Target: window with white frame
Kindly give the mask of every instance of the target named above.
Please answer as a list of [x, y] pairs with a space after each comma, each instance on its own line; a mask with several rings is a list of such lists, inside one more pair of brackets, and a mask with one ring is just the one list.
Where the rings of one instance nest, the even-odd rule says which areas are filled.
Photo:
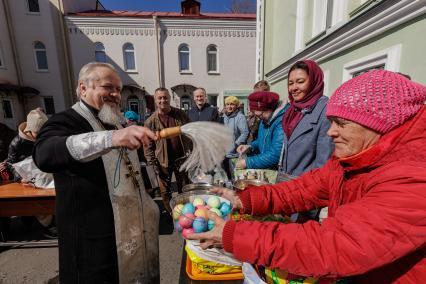
[[37, 0], [27, 0], [28, 10], [31, 13], [39, 13], [40, 11], [39, 5], [39, 1]]
[[129, 43], [127, 43], [123, 45], [123, 51], [124, 63], [124, 67], [126, 71], [134, 71], [136, 70], [135, 59], [135, 53], [133, 44]]
[[44, 108], [47, 115], [50, 115], [55, 114], [55, 110], [54, 101], [53, 97], [43, 97]]
[[39, 71], [47, 71], [48, 69], [47, 53], [46, 50], [45, 46], [42, 42], [38, 41], [37, 40], [34, 44], [34, 50], [36, 65], [36, 69]]
[[399, 44], [386, 49], [385, 49], [350, 62], [344, 64], [343, 69], [343, 82], [360, 75], [370, 70], [375, 69], [383, 69], [395, 72], [399, 72], [400, 64], [401, 48], [401, 44]]
[[2, 104], [3, 110], [3, 114], [5, 119], [13, 119], [13, 117], [12, 102], [9, 100], [3, 99]]
[[307, 0], [297, 0], [296, 19], [295, 43], [295, 53], [298, 53], [297, 52], [305, 47], [304, 37], [305, 23], [305, 1]]
[[[347, 12], [348, 6], [348, 0], [337, 0], [339, 1], [334, 1], [330, 4], [329, 5], [329, 9], [332, 10], [331, 22], [330, 24], [332, 27], [341, 23], [345, 22], [347, 20], [348, 10]], [[330, 7], [331, 4], [333, 6], [331, 7]]]
[[312, 33], [312, 37], [314, 37], [326, 30], [327, 9], [327, 5], [328, 1], [326, 0], [316, 0], [314, 1], [313, 2], [313, 20]]
[[385, 63], [379, 63], [379, 64], [366, 67], [366, 68], [355, 72], [351, 74], [352, 76], [352, 78], [359, 76], [371, 70], [375, 69], [384, 70], [385, 68]]
[[184, 44], [180, 45], [178, 50], [179, 56], [179, 71], [182, 72], [190, 72], [190, 50], [188, 45], [187, 44]]
[[101, 62], [106, 63], [106, 54], [104, 44], [100, 42], [96, 42], [95, 45], [95, 61], [97, 62]]
[[333, 25], [345, 18], [345, 7], [347, 6], [346, 1], [348, 0], [341, 0], [337, 1], [331, 0], [314, 0], [313, 3], [313, 15], [312, 38], [317, 36], [324, 32]]
[[210, 73], [217, 73], [218, 71], [218, 51], [216, 46], [214, 45], [209, 45], [207, 48], [207, 71]]

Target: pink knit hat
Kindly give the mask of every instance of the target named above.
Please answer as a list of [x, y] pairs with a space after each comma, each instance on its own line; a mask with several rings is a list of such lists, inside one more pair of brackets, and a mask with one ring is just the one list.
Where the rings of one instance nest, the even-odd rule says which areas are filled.
[[326, 115], [347, 119], [374, 130], [382, 134], [386, 133], [403, 123], [418, 112], [423, 105], [426, 99], [426, 87], [420, 84], [411, 81], [403, 76], [393, 72], [382, 70], [372, 70], [348, 81], [341, 85], [334, 93], [328, 102]]

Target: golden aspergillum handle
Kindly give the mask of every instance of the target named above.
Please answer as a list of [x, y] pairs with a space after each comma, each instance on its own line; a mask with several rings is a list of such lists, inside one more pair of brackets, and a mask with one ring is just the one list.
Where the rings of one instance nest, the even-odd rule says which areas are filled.
[[158, 138], [166, 139], [171, 138], [177, 136], [179, 136], [181, 133], [181, 127], [179, 126], [175, 126], [177, 127], [173, 127], [162, 129], [157, 135], [160, 137]]

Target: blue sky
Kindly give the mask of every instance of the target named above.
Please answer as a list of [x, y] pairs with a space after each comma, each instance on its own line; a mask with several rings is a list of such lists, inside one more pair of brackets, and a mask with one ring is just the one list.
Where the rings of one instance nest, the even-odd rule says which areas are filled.
[[[123, 1], [115, 0], [100, 0], [104, 7], [109, 10], [121, 10], [144, 11], [159, 11], [178, 12], [181, 10], [180, 6], [181, 0], [121, 0]], [[231, 0], [199, 0], [201, 3], [201, 12], [229, 12]], [[253, 0], [254, 4], [257, 1]]]

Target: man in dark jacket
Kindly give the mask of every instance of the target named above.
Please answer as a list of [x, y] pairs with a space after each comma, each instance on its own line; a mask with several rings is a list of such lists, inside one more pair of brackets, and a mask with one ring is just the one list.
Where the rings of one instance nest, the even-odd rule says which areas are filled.
[[[7, 158], [8, 154], [8, 149], [11, 142], [16, 135], [16, 132], [11, 129], [6, 125], [2, 123], [0, 123], [0, 134], [1, 132], [0, 141], [0, 161], [3, 161]], [[1, 162], [0, 165], [0, 181], [3, 181], [11, 179], [11, 174], [10, 174], [6, 163], [5, 162]]]
[[195, 122], [196, 121], [205, 121], [222, 122], [218, 112], [217, 108], [207, 103], [207, 99], [206, 90], [200, 87], [193, 91], [193, 98], [195, 105], [190, 111], [189, 109], [188, 115], [191, 121]]
[[0, 161], [2, 161], [6, 159], [7, 158], [9, 145], [12, 140], [16, 135], [16, 132], [11, 129], [6, 125], [2, 123], [0, 123], [0, 131], [1, 135], [0, 140]]

